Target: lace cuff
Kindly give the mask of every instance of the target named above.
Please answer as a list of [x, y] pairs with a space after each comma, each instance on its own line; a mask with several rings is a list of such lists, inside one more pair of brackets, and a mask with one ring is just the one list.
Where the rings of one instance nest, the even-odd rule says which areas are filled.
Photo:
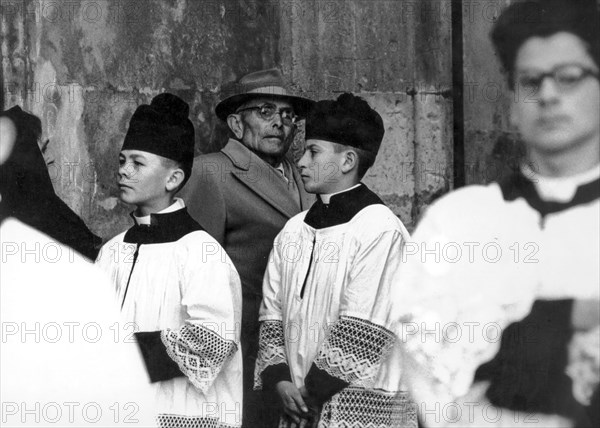
[[287, 360], [285, 352], [285, 341], [282, 321], [274, 320], [268, 320], [261, 323], [259, 335], [259, 349], [255, 369], [254, 389], [257, 390], [263, 389], [263, 382], [262, 375], [264, 371], [270, 367], [283, 364], [287, 365]]
[[317, 367], [325, 372], [350, 384], [367, 387], [371, 386], [378, 371], [383, 357], [391, 350], [396, 336], [390, 331], [369, 321], [353, 317], [343, 316], [334, 323], [314, 362]]
[[208, 390], [226, 362], [237, 351], [237, 345], [232, 341], [224, 339], [215, 332], [200, 325], [187, 324], [179, 330], [164, 330], [161, 334], [161, 338], [169, 355], [178, 365], [180, 369], [194, 386], [204, 393]]

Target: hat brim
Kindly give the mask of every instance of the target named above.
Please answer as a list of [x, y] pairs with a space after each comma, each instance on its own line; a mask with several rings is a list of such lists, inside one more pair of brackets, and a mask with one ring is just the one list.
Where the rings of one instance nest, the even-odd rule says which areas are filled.
[[216, 106], [215, 111], [216, 114], [221, 120], [226, 121], [229, 115], [235, 113], [236, 109], [243, 104], [251, 99], [258, 98], [269, 98], [288, 101], [292, 106], [297, 116], [304, 118], [308, 112], [314, 105], [315, 101], [302, 97], [269, 93], [254, 92], [252, 93], [238, 94], [229, 97], [223, 100]]

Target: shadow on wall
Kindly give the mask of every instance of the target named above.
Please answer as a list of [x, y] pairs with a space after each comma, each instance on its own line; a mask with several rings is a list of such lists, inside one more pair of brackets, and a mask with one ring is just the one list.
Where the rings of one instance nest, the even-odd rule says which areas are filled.
[[[498, 176], [501, 179], [507, 177], [519, 169], [526, 156], [526, 152], [524, 144], [519, 139], [517, 134], [505, 132], [499, 135], [495, 142], [491, 155], [491, 160], [494, 164], [495, 170], [498, 171]], [[490, 180], [488, 181], [498, 181], [496, 180]]]

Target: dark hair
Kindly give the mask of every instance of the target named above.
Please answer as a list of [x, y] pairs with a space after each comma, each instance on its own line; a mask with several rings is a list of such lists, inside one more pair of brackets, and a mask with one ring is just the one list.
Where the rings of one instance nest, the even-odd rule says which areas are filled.
[[345, 145], [338, 143], [332, 143], [334, 148], [334, 153], [339, 153], [344, 150], [352, 150], [356, 152], [358, 157], [357, 175], [359, 179], [362, 179], [370, 167], [372, 167], [374, 163], [376, 158], [376, 154], [368, 151], [364, 150], [351, 146]]
[[513, 89], [515, 59], [520, 48], [530, 37], [548, 37], [560, 32], [569, 32], [579, 37], [585, 44], [588, 52], [598, 67], [600, 63], [600, 22], [597, 4], [595, 0], [528, 0], [513, 3], [501, 13], [490, 35], [493, 44], [503, 67], [507, 74], [509, 86]]

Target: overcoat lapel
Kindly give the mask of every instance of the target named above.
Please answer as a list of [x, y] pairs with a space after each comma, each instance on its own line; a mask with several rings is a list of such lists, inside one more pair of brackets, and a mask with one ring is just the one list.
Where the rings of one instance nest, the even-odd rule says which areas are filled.
[[279, 176], [277, 171], [236, 140], [230, 139], [226, 146], [221, 151], [231, 159], [235, 167], [232, 172], [235, 177], [242, 183], [281, 213], [290, 218], [299, 212], [300, 208], [295, 200], [289, 192], [283, 179]]

